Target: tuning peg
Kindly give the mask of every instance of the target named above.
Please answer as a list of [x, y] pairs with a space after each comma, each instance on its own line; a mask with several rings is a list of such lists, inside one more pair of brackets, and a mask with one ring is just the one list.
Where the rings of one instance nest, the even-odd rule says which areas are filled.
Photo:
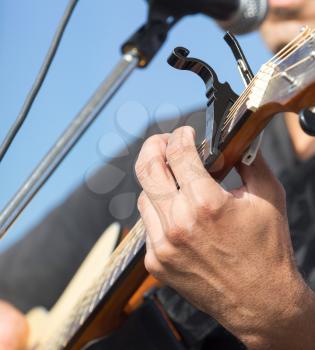
[[299, 117], [300, 124], [304, 132], [311, 136], [315, 136], [315, 108], [311, 108], [309, 109], [305, 109], [300, 112]]

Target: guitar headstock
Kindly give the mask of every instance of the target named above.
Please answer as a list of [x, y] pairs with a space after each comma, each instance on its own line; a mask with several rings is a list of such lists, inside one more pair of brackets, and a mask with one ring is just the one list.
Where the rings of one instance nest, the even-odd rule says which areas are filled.
[[[265, 91], [260, 93], [257, 90], [257, 96], [261, 95], [261, 100], [260, 105], [272, 102], [278, 102], [285, 106], [293, 98], [300, 93], [315, 81], [315, 30], [308, 28], [304, 28], [299, 35], [268, 62], [262, 66], [255, 79], [254, 89], [257, 82], [257, 88], [261, 82], [266, 84]], [[309, 107], [315, 104], [315, 93], [314, 99], [308, 103], [305, 101], [302, 107]], [[301, 106], [299, 105], [289, 104], [289, 107], [295, 109], [292, 111], [298, 112]], [[254, 107], [259, 107], [259, 105]]]
[[282, 112], [289, 111], [297, 113], [304, 109], [315, 105], [315, 31], [307, 27], [301, 31], [301, 33], [270, 60], [262, 66], [252, 81], [230, 110], [228, 114], [225, 118], [224, 125], [221, 131], [221, 143], [231, 133], [233, 129], [243, 119], [246, 110], [254, 112], [266, 105], [274, 105], [273, 115], [268, 115], [268, 118], [272, 118], [276, 114]]

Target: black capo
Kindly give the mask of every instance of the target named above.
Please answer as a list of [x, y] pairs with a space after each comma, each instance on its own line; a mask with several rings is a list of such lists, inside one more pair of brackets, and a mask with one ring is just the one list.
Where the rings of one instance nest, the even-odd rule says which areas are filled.
[[220, 135], [219, 131], [224, 121], [224, 118], [233, 104], [237, 100], [238, 96], [231, 88], [227, 82], [223, 83], [223, 84], [219, 82], [217, 75], [213, 69], [205, 62], [199, 59], [188, 57], [190, 51], [182, 47], [176, 47], [167, 62], [173, 67], [177, 69], [191, 71], [197, 74], [204, 82], [206, 86], [206, 95], [208, 99], [206, 114], [206, 136], [209, 146], [209, 152], [208, 156], [217, 154], [218, 150]]
[[[217, 155], [219, 150], [220, 132], [219, 132], [223, 125], [226, 115], [239, 96], [233, 91], [228, 83], [220, 83], [214, 70], [206, 63], [201, 60], [194, 58], [188, 58], [189, 52], [186, 48], [178, 47], [173, 52], [169, 58], [168, 63], [175, 68], [183, 70], [188, 70], [193, 72], [200, 76], [206, 85], [206, 95], [208, 99], [206, 114], [206, 137], [209, 147], [208, 154], [203, 155], [206, 160], [209, 155]], [[237, 63], [242, 78], [246, 86], [250, 83], [254, 76], [246, 58], [236, 38], [229, 32], [227, 32], [224, 39], [232, 51]], [[242, 160], [244, 164], [250, 165], [256, 157], [261, 142], [262, 136], [261, 134], [253, 143], [246, 152]]]

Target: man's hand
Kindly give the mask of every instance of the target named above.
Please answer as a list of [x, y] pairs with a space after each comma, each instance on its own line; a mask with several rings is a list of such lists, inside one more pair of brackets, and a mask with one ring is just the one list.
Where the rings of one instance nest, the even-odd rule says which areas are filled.
[[28, 331], [28, 326], [26, 321], [23, 315], [13, 307], [6, 303], [0, 301], [0, 350], [25, 350], [27, 341]]
[[315, 345], [315, 298], [300, 276], [295, 265], [287, 223], [284, 191], [265, 164], [260, 155], [253, 165], [249, 167], [241, 166], [238, 170], [243, 182], [243, 187], [230, 192], [223, 189], [205, 170], [196, 150], [194, 132], [190, 127], [183, 127], [170, 134], [154, 136], [146, 141], [140, 153], [136, 166], [136, 173], [144, 191], [139, 198], [138, 206], [147, 230], [147, 253], [145, 259], [146, 268], [157, 278], [174, 288], [195, 306], [211, 315], [238, 337], [251, 349], [313, 349]]

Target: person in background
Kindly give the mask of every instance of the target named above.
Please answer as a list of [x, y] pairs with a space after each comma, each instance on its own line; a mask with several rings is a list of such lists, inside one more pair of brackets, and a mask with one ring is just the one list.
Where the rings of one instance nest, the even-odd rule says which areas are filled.
[[[140, 140], [129, 147], [129, 155], [115, 158], [110, 165], [118, 167], [124, 174], [130, 174], [111, 192], [104, 196], [95, 196], [85, 184], [76, 189], [60, 206], [56, 208], [21, 241], [0, 256], [0, 297], [11, 302], [24, 312], [35, 306], [40, 305], [50, 308], [64, 289], [73, 274], [97, 239], [111, 222], [121, 215], [113, 215], [113, 210], [118, 214], [126, 212], [125, 203], [118, 202], [110, 208], [110, 197], [123, 193], [140, 193], [140, 188], [133, 174], [134, 161], [141, 147]], [[290, 231], [298, 265], [309, 286], [315, 288], [315, 224], [314, 220], [315, 198], [315, 181], [313, 176], [315, 169], [315, 143], [313, 138], [309, 137], [302, 132], [296, 116], [287, 114], [284, 119], [277, 117], [267, 129], [262, 149], [265, 158], [284, 186], [287, 194], [287, 203]], [[270, 0], [270, 14], [261, 28], [262, 35], [268, 47], [275, 53], [297, 35], [303, 25], [315, 26], [315, 2], [311, 0]], [[203, 113], [197, 113], [190, 117], [184, 118], [182, 123], [194, 126], [198, 134], [202, 134], [203, 126], [200, 121], [204, 118]], [[94, 176], [94, 183], [107, 182], [111, 177], [110, 167], [106, 166]], [[194, 331], [202, 339], [207, 332], [208, 324], [202, 319], [204, 327], [194, 320]], [[123, 226], [131, 227], [137, 216], [137, 210], [134, 209], [129, 216], [120, 220]], [[162, 132], [154, 125], [143, 133], [148, 136]], [[184, 318], [171, 311], [170, 315], [179, 322]], [[290, 245], [286, 236], [287, 231], [281, 230], [288, 249]], [[229, 187], [235, 189], [235, 183], [233, 179]], [[173, 303], [175, 297], [168, 298], [161, 296], [163, 300], [171, 299]], [[284, 216], [282, 210], [281, 220], [283, 224]], [[272, 202], [275, 209], [279, 206]], [[274, 178], [267, 176], [268, 181]], [[161, 129], [166, 130], [167, 124]], [[35, 283], [38, 288], [33, 288]]]

